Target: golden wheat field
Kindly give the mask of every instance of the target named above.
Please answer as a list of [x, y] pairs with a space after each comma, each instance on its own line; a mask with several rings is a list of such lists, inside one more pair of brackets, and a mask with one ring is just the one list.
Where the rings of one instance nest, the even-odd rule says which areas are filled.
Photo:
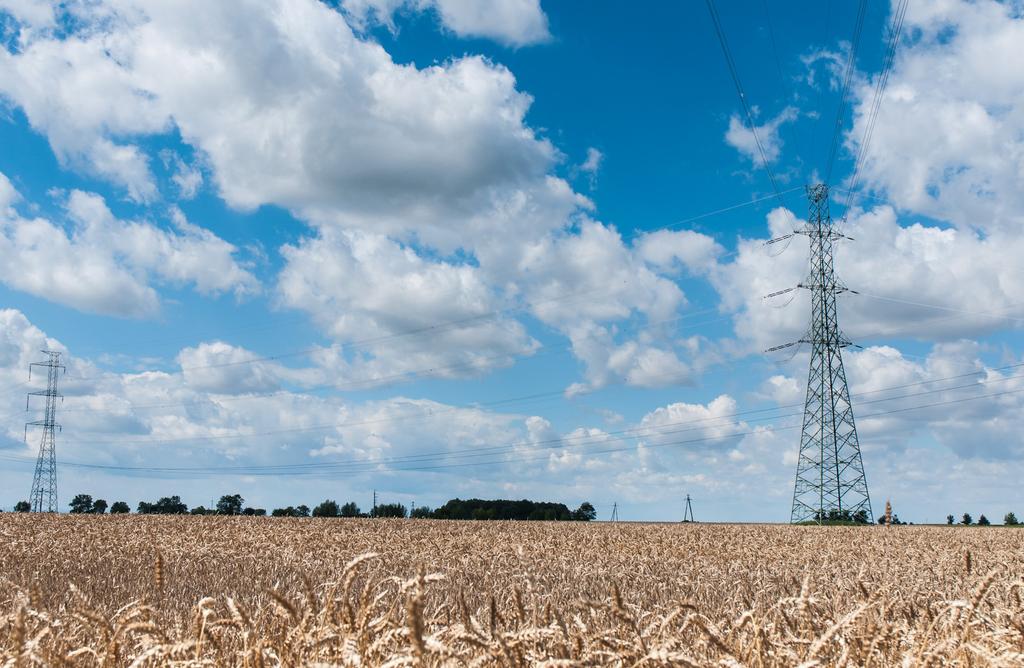
[[715, 665], [752, 666], [1024, 665], [1024, 533], [1005, 529], [925, 527], [809, 527], [734, 525], [531, 523], [150, 516], [51, 516], [3, 514], [0, 518], [1, 665], [6, 666], [435, 666]]

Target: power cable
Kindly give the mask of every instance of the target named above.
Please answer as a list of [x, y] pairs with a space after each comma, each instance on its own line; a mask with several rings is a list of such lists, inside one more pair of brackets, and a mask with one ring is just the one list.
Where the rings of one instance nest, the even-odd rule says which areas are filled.
[[706, 0], [707, 6], [713, 22], [716, 34], [723, 52], [729, 72], [737, 92], [738, 96], [765, 170], [768, 176], [774, 191], [781, 205], [785, 208], [786, 204], [768, 160], [766, 152], [757, 132], [752, 113], [742, 86], [738, 73], [714, 0]]
[[[337, 383], [301, 388], [301, 394], [331, 390], [342, 390], [361, 389], [367, 386], [371, 387], [391, 381], [405, 378], [432, 377], [439, 371], [461, 368], [473, 368], [483, 360], [501, 359], [514, 356], [513, 352], [499, 354], [475, 359], [469, 362], [461, 362], [448, 365], [440, 365], [383, 376], [374, 376]], [[195, 406], [206, 406], [213, 402], [219, 404], [237, 401], [248, 401], [254, 399], [297, 394], [294, 390], [284, 389], [265, 392], [254, 392], [227, 396], [213, 392], [216, 399], [207, 398], [183, 402], [167, 402], [147, 404], [133, 404], [123, 408], [131, 411], [151, 409], [172, 408]], [[650, 328], [681, 321], [695, 316], [718, 311], [717, 307], [711, 307], [672, 318], [647, 324]], [[570, 349], [572, 343], [553, 345], [542, 345], [535, 351], [548, 351], [544, 353], [531, 355], [528, 359], [535, 360], [546, 354], [554, 354]], [[121, 410], [91, 407], [63, 408], [61, 413], [88, 412], [101, 412], [121, 414]], [[682, 330], [729, 320], [731, 316], [698, 322], [677, 329]], [[561, 389], [554, 394], [562, 394]], [[81, 397], [68, 397], [73, 400]]]
[[[172, 439], [173, 443], [200, 440], [218, 440], [230, 438], [243, 438], [260, 435], [315, 431], [350, 426], [358, 426], [375, 423], [410, 420], [430, 419], [447, 413], [487, 406], [506, 405], [516, 403], [535, 402], [543, 398], [551, 398], [564, 396], [564, 388], [545, 392], [499, 399], [488, 402], [476, 402], [469, 404], [428, 411], [426, 415], [420, 412], [407, 416], [384, 418], [363, 421], [336, 423], [285, 430], [276, 430], [266, 434], [258, 433], [192, 437]], [[239, 401], [292, 393], [286, 390], [270, 393], [220, 397], [215, 400], [208, 399], [193, 402], [150, 404], [127, 407], [131, 410], [147, 408], [166, 408], [210, 405], [211, 400], [218, 405], [230, 401]], [[71, 441], [71, 444], [102, 444], [106, 443], [143, 444], [153, 442], [168, 442], [147, 438], [145, 439], [114, 439]], [[120, 413], [111, 409], [90, 408], [66, 410], [77, 412], [104, 413]], [[753, 361], [752, 358], [738, 358], [733, 360], [715, 364], [728, 366]], [[679, 374], [674, 372], [660, 376], [667, 379], [680, 378]], [[876, 335], [866, 334], [857, 337], [858, 339], [872, 338]], [[705, 309], [694, 314], [712, 311], [716, 309]], [[888, 331], [883, 336], [891, 336], [894, 331]], [[952, 316], [942, 320], [953, 319], [961, 316]], [[710, 322], [730, 319], [725, 317]], [[696, 326], [707, 324], [705, 322], [692, 325]]]
[[[820, 0], [819, 5], [824, 7], [823, 18], [819, 33], [824, 35], [831, 22], [832, 6], [832, 0]], [[824, 93], [824, 86], [818, 81], [818, 90], [816, 110], [818, 118], [822, 117]], [[812, 132], [812, 155], [817, 155], [821, 133], [820, 132]]]
[[[799, 403], [739, 411], [724, 415], [670, 422], [648, 427], [643, 426], [593, 435], [567, 436], [537, 441], [520, 441], [505, 445], [441, 451], [374, 460], [374, 465], [405, 462], [436, 458], [447, 458], [461, 456], [474, 457], [494, 454], [498, 451], [511, 451], [524, 447], [535, 447], [546, 444], [563, 444], [567, 442], [582, 441], [581, 446], [593, 441], [623, 440], [633, 438], [642, 438], [683, 432], [689, 429], [665, 431], [667, 427], [715, 422], [753, 415], [766, 414], [762, 417], [750, 418], [745, 421], [772, 420], [800, 416], [802, 412], [776, 415], [772, 414], [788, 409], [802, 407]], [[124, 470], [148, 470], [164, 472], [214, 471], [280, 471], [294, 469], [315, 468], [319, 469], [366, 465], [365, 461], [326, 461], [299, 464], [257, 465], [226, 467], [119, 467]], [[895, 401], [933, 394], [973, 388], [1023, 378], [1024, 374], [1016, 374], [993, 379], [986, 379], [979, 382], [930, 389], [898, 396], [858, 401], [861, 406]], [[880, 388], [853, 394], [851, 398], [860, 398], [878, 393], [960, 379], [981, 374], [987, 371], [969, 373]], [[993, 371], [1014, 369], [1024, 367], [1024, 362], [988, 370]], [[103, 465], [80, 464], [86, 467], [107, 467]]]
[[877, 80], [872, 101], [865, 124], [864, 136], [858, 149], [850, 182], [850, 186], [841, 224], [845, 222], [852, 202], [853, 194], [856, 188], [859, 172], [867, 153], [889, 76], [892, 69], [909, 0], [897, 0], [897, 4], [893, 14], [893, 20], [890, 28], [889, 41], [884, 57], [882, 70]]
[[832, 140], [825, 175], [825, 183], [829, 185], [842, 133], [842, 127], [846, 109], [850, 86], [855, 68], [856, 58], [859, 47], [867, 6], [867, 0], [860, 0], [855, 20], [854, 29], [841, 91], [838, 109], [834, 126]]
[[[861, 416], [860, 420], [912, 411], [1016, 394], [1024, 392], [1023, 388], [989, 394], [955, 399], [876, 412]], [[676, 446], [709, 441], [721, 441], [751, 434], [800, 428], [801, 424], [779, 427], [771, 425], [757, 429], [668, 442], [644, 444], [645, 449]], [[549, 460], [551, 452], [540, 457], [525, 457], [519, 456], [514, 459], [501, 459], [482, 462], [465, 462], [384, 469], [389, 472], [437, 470], [470, 466], [488, 466], [497, 464], [516, 463], [544, 460]], [[65, 462], [65, 466], [106, 470], [167, 473], [177, 471], [150, 471], [145, 467], [120, 467], [71, 463]], [[326, 472], [322, 464], [317, 470], [288, 473], [277, 471], [261, 473], [247, 469], [244, 475], [281, 475], [300, 476], [304, 475], [321, 476]], [[378, 461], [361, 463], [364, 468], [329, 472], [353, 475], [382, 470]], [[635, 450], [635, 446], [631, 446], [611, 448], [580, 453], [580, 457]], [[223, 473], [222, 469], [211, 468], [196, 469], [196, 473]], [[31, 463], [29, 459], [14, 460], [13, 458], [3, 458], [9, 461], [18, 461], [22, 463]], [[546, 448], [553, 451], [565, 450], [570, 446]], [[878, 400], [884, 402], [916, 395]], [[773, 420], [789, 416], [774, 416]], [[796, 412], [791, 416], [803, 415]]]
[[[358, 349], [369, 345], [404, 337], [425, 334], [433, 334], [468, 323], [479, 322], [517, 312], [528, 312], [540, 305], [583, 297], [600, 292], [608, 292], [607, 287], [603, 286], [532, 302], [515, 307], [499, 309], [457, 320], [447, 321], [401, 331], [390, 334], [339, 344], [338, 349]], [[202, 365], [194, 365], [179, 369], [189, 371], [245, 365], [302, 356], [317, 352], [331, 350], [329, 347], [312, 347], [235, 361]], [[634, 230], [633, 235], [624, 241], [630, 241], [642, 235], [675, 228], [699, 220], [756, 204], [777, 196], [777, 194], [755, 198], [661, 226], [645, 230]], [[65, 381], [87, 382], [103, 380], [103, 377], [68, 376]], [[738, 254], [738, 250], [716, 256], [719, 260]], [[785, 194], [799, 190], [802, 186], [781, 191]]]
[[[873, 299], [895, 303], [951, 312], [970, 316], [987, 317], [996, 318], [1002, 320], [1008, 320], [1019, 323], [1024, 323], [1024, 317], [1020, 317], [1007, 315], [1002, 315], [996, 312], [986, 312], [972, 311], [939, 305], [903, 299], [871, 294], [860, 291], [854, 291], [855, 294]], [[1024, 305], [1024, 304], [1015, 304], [1005, 308], [1016, 308]]]
[[[308, 432], [319, 431], [376, 423], [399, 421], [395, 418], [378, 418], [372, 420], [353, 422], [342, 422], [257, 432], [168, 438], [164, 439], [96, 439], [67, 441], [70, 445], [108, 444], [106, 445], [165, 443], [203, 441], [215, 441]], [[544, 397], [563, 395], [566, 390], [562, 389], [511, 399], [503, 399], [486, 403], [476, 403], [458, 406], [450, 406], [432, 412], [430, 417], [440, 414], [474, 409], [486, 405], [497, 405]], [[651, 378], [679, 378], [688, 376], [674, 372], [667, 374], [659, 374]], [[733, 364], [754, 362], [757, 358], [740, 358], [728, 363]]]
[[[641, 234], [648, 234], [663, 230], [666, 230], [678, 227], [706, 218], [739, 209], [771, 199], [777, 198], [778, 194], [759, 197], [736, 204], [701, 214], [656, 228], [649, 230], [635, 230], [635, 234], [631, 239], [635, 238]], [[803, 189], [803, 186], [797, 186], [781, 191], [781, 194], [787, 194]], [[735, 253], [732, 252], [720, 257], [727, 257]]]
[[[780, 85], [784, 93], [787, 97], [792, 93], [784, 75], [772, 21], [771, 12], [769, 8], [768, 0], [762, 0], [762, 7], [764, 11], [765, 19], [765, 23], [768, 33], [772, 52]], [[786, 124], [790, 137], [793, 141], [794, 148], [797, 148], [804, 155], [807, 149], [802, 136], [795, 128], [795, 124]]]

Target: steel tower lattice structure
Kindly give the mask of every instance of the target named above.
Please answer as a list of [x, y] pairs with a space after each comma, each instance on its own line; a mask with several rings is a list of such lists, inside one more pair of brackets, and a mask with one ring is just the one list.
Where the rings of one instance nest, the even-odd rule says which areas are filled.
[[812, 298], [812, 315], [809, 331], [800, 342], [811, 344], [811, 352], [805, 406], [790, 522], [797, 522], [861, 518], [868, 522], [873, 521], [870, 500], [841, 350], [851, 344], [838, 327], [837, 295], [849, 289], [835, 277], [833, 247], [835, 241], [844, 238], [833, 226], [829, 209], [829, 187], [823, 183], [807, 187], [809, 214], [807, 226], [794, 232], [810, 237], [810, 274], [800, 287], [810, 290]]
[[64, 397], [57, 391], [58, 372], [63, 372], [67, 369], [60, 362], [60, 352], [43, 350], [49, 359], [45, 362], [30, 363], [29, 368], [29, 376], [30, 380], [33, 366], [47, 369], [47, 389], [28, 393], [26, 401], [26, 411], [29, 407], [29, 402], [32, 396], [43, 396], [45, 399], [43, 420], [25, 423], [25, 439], [27, 443], [27, 433], [29, 425], [42, 427], [42, 435], [33, 480], [30, 498], [31, 510], [35, 512], [58, 512], [55, 443], [55, 433], [60, 427], [55, 420], [57, 400]]

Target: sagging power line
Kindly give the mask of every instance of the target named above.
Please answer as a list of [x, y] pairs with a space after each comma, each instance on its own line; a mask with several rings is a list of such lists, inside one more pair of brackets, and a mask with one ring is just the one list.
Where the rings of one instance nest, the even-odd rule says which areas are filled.
[[733, 83], [763, 166], [768, 177], [775, 195], [782, 206], [786, 206], [785, 200], [779, 186], [762, 141], [757, 132], [752, 111], [739, 76], [737, 68], [714, 0], [706, 0], [707, 7]]
[[[128, 466], [91, 464], [63, 461], [60, 465], [79, 468], [140, 473], [176, 474], [299, 475], [356, 474], [379, 470], [395, 463], [403, 466], [386, 468], [392, 471], [438, 470], [450, 468], [546, 460], [550, 453], [611, 442], [668, 436], [705, 429], [721, 428], [710, 423], [760, 413], [769, 413], [758, 417], [746, 417], [743, 422], [748, 423], [802, 417], [802, 412], [777, 413], [785, 408], [797, 408], [802, 404], [791, 404], [779, 407], [741, 411], [726, 415], [678, 421], [653, 427], [644, 427], [594, 435], [560, 437], [543, 441], [523, 441], [499, 446], [480, 446], [464, 450], [452, 450], [369, 460], [331, 461], [297, 464], [234, 466], [180, 467]], [[866, 414], [861, 418], [873, 418], [1024, 393], [1024, 387], [1010, 390], [884, 410]], [[749, 430], [744, 429], [728, 434], [659, 442], [649, 441], [643, 446], [648, 449], [724, 440], [759, 433], [759, 429], [782, 431], [801, 427], [799, 423], [791, 425], [770, 425]], [[921, 396], [987, 385], [1000, 381], [1016, 380], [1024, 373], [1001, 378], [861, 401], [861, 405], [883, 404]], [[946, 380], [973, 374], [957, 376], [875, 389], [855, 396], [862, 396]], [[517, 458], [454, 463], [431, 463], [446, 460], [502, 456], [516, 454]], [[636, 446], [587, 451], [587, 455], [626, 451]], [[5, 461], [27, 463], [31, 460], [0, 456]], [[531, 451], [549, 453], [535, 457], [517, 456]], [[677, 429], [665, 429], [680, 425], [703, 425]]]

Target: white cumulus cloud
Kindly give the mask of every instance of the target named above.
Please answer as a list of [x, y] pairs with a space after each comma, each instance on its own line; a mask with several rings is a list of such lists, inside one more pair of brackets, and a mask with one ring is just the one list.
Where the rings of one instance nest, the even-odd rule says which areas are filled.
[[753, 164], [761, 164], [762, 156], [757, 146], [758, 140], [764, 153], [764, 159], [771, 163], [776, 162], [781, 154], [783, 143], [780, 133], [783, 124], [796, 120], [800, 114], [795, 107], [786, 107], [774, 118], [767, 121], [761, 125], [755, 126], [753, 130], [744, 123], [739, 116], [734, 115], [730, 118], [728, 130], [725, 135], [725, 141]]
[[460, 37], [478, 37], [489, 38], [511, 46], [522, 46], [550, 40], [547, 18], [540, 5], [540, 0], [491, 0], [487, 3], [474, 0], [342, 0], [342, 6], [357, 27], [363, 27], [370, 22], [377, 21], [395, 30], [394, 15], [400, 11], [436, 11], [444, 27]]
[[65, 201], [66, 221], [56, 222], [43, 218], [24, 218], [11, 205], [17, 195], [5, 177], [0, 180], [0, 253], [4, 258], [0, 271], [0, 280], [12, 288], [85, 311], [128, 317], [153, 316], [159, 309], [159, 298], [153, 283], [164, 282], [176, 285], [192, 285], [203, 294], [233, 293], [241, 297], [259, 290], [258, 280], [235, 259], [236, 248], [208, 231], [188, 222], [178, 210], [171, 213], [173, 229], [165, 229], [145, 221], [124, 221], [115, 217], [100, 196], [73, 190]]

